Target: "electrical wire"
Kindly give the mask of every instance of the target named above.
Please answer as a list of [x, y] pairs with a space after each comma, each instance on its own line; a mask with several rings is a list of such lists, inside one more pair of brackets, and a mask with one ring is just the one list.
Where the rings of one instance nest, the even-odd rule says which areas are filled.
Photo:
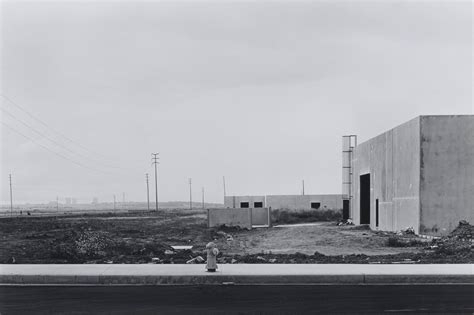
[[112, 173], [102, 171], [95, 168], [90, 167], [74, 160], [70, 159], [70, 158], [51, 149], [32, 138], [20, 132], [14, 128], [2, 121], [0, 123], [1, 123], [7, 128], [17, 134], [35, 143], [50, 152], [66, 160], [84, 168], [98, 172], [104, 174], [110, 174]]

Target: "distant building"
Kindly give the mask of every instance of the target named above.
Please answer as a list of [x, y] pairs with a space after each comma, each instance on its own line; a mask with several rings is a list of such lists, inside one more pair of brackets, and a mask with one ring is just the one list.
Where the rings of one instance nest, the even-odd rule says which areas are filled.
[[325, 209], [338, 210], [342, 209], [342, 194], [331, 194], [329, 195], [278, 195], [256, 196], [225, 196], [224, 205], [227, 208], [265, 208], [295, 210], [323, 210]]
[[97, 197], [94, 197], [92, 201], [92, 204], [98, 204], [98, 202], [99, 202]]
[[66, 200], [65, 201], [66, 205], [71, 205], [71, 199], [72, 198], [68, 197], [64, 199]]
[[72, 198], [72, 204], [75, 205], [77, 204], [77, 199], [76, 198]]
[[451, 232], [461, 219], [473, 223], [474, 195], [474, 115], [464, 115], [462, 116], [420, 116], [356, 146], [353, 150], [352, 159], [352, 167], [353, 177], [351, 183], [352, 198], [350, 208], [350, 216], [356, 224], [369, 224], [372, 229], [396, 231], [412, 227], [417, 234], [442, 235]]

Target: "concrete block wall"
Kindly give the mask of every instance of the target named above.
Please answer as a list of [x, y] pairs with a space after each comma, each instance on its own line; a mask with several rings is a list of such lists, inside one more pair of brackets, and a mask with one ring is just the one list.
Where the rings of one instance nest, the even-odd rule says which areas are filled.
[[474, 207], [474, 115], [466, 115], [462, 116], [421, 116], [421, 166], [420, 175], [421, 179], [420, 196], [421, 200], [420, 217], [420, 233], [430, 235], [440, 235], [447, 234], [455, 228], [460, 220], [466, 220], [473, 225]]
[[223, 225], [230, 226], [237, 226], [250, 229], [255, 225], [266, 225], [271, 226], [271, 210], [267, 208], [226, 208], [224, 209], [208, 209], [208, 227], [214, 227]]
[[252, 225], [271, 225], [271, 213], [269, 208], [253, 208], [251, 209], [252, 213], [251, 212], [252, 216], [251, 222], [252, 220]]
[[214, 227], [223, 225], [230, 226], [237, 226], [250, 229], [252, 228], [252, 209], [225, 208], [227, 209], [208, 209], [208, 227]]

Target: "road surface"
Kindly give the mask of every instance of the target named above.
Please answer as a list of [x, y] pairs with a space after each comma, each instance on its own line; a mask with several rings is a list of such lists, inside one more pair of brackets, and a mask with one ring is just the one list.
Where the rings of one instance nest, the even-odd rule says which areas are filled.
[[254, 313], [382, 313], [458, 313], [472, 314], [474, 310], [474, 286], [469, 285], [298, 285], [210, 285], [206, 286], [61, 286], [0, 286], [0, 311], [1, 315], [16, 314], [91, 314], [171, 314], [182, 313], [197, 314], [201, 313], [212, 314], [221, 313], [231, 314]]

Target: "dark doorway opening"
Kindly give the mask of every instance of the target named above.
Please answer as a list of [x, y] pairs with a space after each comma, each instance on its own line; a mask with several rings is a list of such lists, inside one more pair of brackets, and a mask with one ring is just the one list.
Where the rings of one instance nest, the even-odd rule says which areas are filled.
[[254, 202], [254, 208], [263, 208], [263, 202]]
[[376, 199], [376, 227], [380, 226], [379, 225], [379, 201], [380, 200]]
[[320, 207], [320, 202], [311, 202], [311, 209], [319, 209]]
[[370, 174], [360, 175], [360, 224], [370, 224]]
[[240, 204], [240, 208], [249, 208], [249, 202], [241, 202]]
[[343, 200], [343, 220], [345, 220], [349, 219], [349, 200]]

